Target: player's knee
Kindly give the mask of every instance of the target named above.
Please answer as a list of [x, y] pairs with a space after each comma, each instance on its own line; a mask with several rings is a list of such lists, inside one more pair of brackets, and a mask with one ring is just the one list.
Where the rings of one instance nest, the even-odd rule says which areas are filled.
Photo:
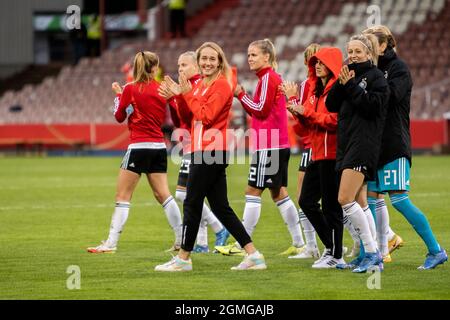
[[170, 195], [170, 194], [161, 193], [161, 192], [154, 190], [153, 193], [156, 200], [161, 204], [165, 202]]
[[342, 206], [346, 205], [356, 200], [349, 195], [344, 193], [339, 192], [338, 199], [339, 204]]
[[245, 193], [245, 195], [249, 196], [253, 196], [260, 197], [262, 194], [263, 190], [250, 186], [247, 186]]

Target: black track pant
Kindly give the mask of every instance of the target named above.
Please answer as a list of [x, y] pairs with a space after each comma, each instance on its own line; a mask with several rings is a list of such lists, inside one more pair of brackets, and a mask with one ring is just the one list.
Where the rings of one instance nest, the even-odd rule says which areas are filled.
[[218, 163], [208, 164], [203, 161], [198, 164], [200, 155], [207, 156], [211, 159], [211, 152], [207, 153], [203, 153], [195, 152], [192, 156], [187, 183], [187, 192], [183, 207], [183, 231], [181, 248], [187, 251], [192, 251], [193, 249], [202, 215], [202, 210], [205, 197], [207, 198], [213, 213], [237, 241], [243, 247], [252, 241], [241, 222], [232, 209], [229, 204], [227, 196], [226, 167], [227, 167], [225, 156], [224, 152], [213, 153], [212, 157], [216, 159], [223, 159]]
[[[343, 218], [342, 209], [338, 201], [338, 176], [335, 170], [336, 161], [332, 160], [320, 160], [311, 163], [306, 169], [299, 201], [299, 205], [308, 219], [314, 227], [321, 241], [327, 249], [331, 249], [334, 257], [338, 259], [342, 258], [343, 226]], [[322, 202], [322, 208], [320, 207], [319, 200]]]

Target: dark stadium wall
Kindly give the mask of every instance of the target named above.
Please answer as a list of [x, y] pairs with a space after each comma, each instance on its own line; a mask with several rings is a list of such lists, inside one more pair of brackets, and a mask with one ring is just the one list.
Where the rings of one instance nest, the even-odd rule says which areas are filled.
[[20, 71], [28, 65], [34, 63], [34, 42], [33, 15], [37, 12], [44, 12], [65, 13], [69, 5], [78, 5], [82, 10], [82, 0], [23, 0], [19, 1], [9, 0], [4, 1], [0, 1], [0, 80]]

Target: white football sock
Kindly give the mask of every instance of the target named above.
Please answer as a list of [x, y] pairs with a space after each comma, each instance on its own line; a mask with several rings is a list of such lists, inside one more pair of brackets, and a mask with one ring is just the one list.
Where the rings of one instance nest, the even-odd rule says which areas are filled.
[[344, 226], [347, 230], [348, 231], [357, 247], [361, 246], [360, 245], [360, 240], [358, 232], [355, 229], [353, 225], [347, 215], [344, 214], [343, 219]]
[[207, 221], [202, 219], [200, 223], [198, 233], [197, 232], [196, 244], [202, 246], [208, 246], [207, 224], [206, 222]]
[[223, 225], [222, 224], [213, 213], [209, 207], [204, 202], [202, 212], [202, 220], [205, 220], [207, 224], [211, 227], [215, 234], [216, 233], [217, 233], [223, 229]]
[[301, 247], [305, 245], [303, 237], [301, 232], [300, 225], [299, 217], [297, 213], [297, 210], [292, 200], [288, 196], [283, 199], [276, 202], [277, 206], [284, 221], [287, 226], [292, 238], [292, 245], [296, 247]]
[[[367, 220], [369, 225], [369, 229], [371, 233], [372, 237], [375, 242], [377, 242], [376, 234], [377, 236], [375, 221], [370, 208], [368, 207], [370, 206], [365, 206], [367, 207], [362, 208]], [[377, 247], [378, 249], [378, 244]]]
[[348, 218], [351, 222], [363, 243], [364, 247], [366, 253], [375, 253], [377, 249], [376, 243], [373, 239], [369, 226], [368, 220], [362, 209], [358, 203], [355, 201], [343, 206], [342, 207], [344, 213]]
[[[202, 209], [202, 220], [205, 219], [207, 223], [211, 226], [212, 230], [216, 233], [222, 230], [223, 226], [220, 222], [215, 216], [205, 202]], [[177, 189], [176, 192], [176, 199], [178, 200], [183, 204], [186, 197], [186, 191], [181, 189]]]
[[109, 236], [107, 240], [107, 245], [111, 247], [116, 247], [121, 233], [126, 222], [128, 218], [130, 206], [130, 202], [124, 202], [120, 201], [116, 203], [114, 213], [113, 212], [110, 228]]
[[308, 250], [310, 250], [317, 249], [317, 245], [316, 234], [315, 230], [313, 226], [301, 209], [298, 210], [300, 222], [302, 226], [306, 241], [306, 245]]
[[186, 197], [186, 190], [181, 189], [177, 189], [175, 195], [175, 197], [183, 206], [184, 202], [184, 201]]
[[246, 195], [246, 202], [244, 210], [243, 218], [242, 222], [249, 236], [252, 236], [252, 234], [259, 220], [261, 211], [261, 197]]
[[178, 206], [175, 200], [172, 196], [169, 196], [163, 203], [162, 205], [169, 223], [173, 230], [175, 234], [175, 243], [177, 244], [181, 244], [182, 230], [182, 223], [181, 214]]
[[389, 225], [388, 232], [388, 239], [389, 241], [393, 239], [396, 234], [395, 233], [391, 228]]
[[380, 251], [383, 256], [389, 254], [388, 246], [389, 234], [389, 215], [387, 207], [385, 203], [384, 199], [376, 199], [376, 214], [377, 220], [376, 218], [377, 228], [378, 246]]

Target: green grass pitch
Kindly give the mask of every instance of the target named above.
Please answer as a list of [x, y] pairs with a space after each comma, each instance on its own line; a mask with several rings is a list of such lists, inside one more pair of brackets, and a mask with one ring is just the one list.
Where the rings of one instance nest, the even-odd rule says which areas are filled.
[[[0, 299], [260, 299], [449, 299], [450, 267], [448, 263], [428, 272], [415, 269], [423, 262], [426, 252], [425, 246], [403, 217], [389, 205], [392, 228], [406, 240], [406, 245], [393, 254], [393, 262], [386, 265], [379, 279], [379, 289], [368, 289], [367, 282], [371, 283], [370, 274], [353, 274], [349, 271], [327, 270], [312, 270], [310, 260], [299, 261], [276, 255], [290, 246], [290, 237], [277, 209], [266, 191], [264, 195], [261, 218], [253, 237], [255, 244], [266, 257], [268, 269], [264, 271], [236, 272], [228, 270], [240, 262], [241, 257], [229, 257], [211, 254], [193, 254], [193, 272], [172, 274], [153, 272], [155, 265], [168, 261], [171, 256], [163, 251], [172, 245], [173, 236], [161, 207], [154, 199], [145, 179], [141, 179], [132, 202], [132, 208], [116, 254], [96, 255], [88, 254], [84, 248], [97, 244], [107, 237], [114, 201], [116, 181], [120, 158], [11, 158], [0, 158]], [[444, 248], [450, 249], [450, 157], [416, 157], [413, 162], [411, 200], [425, 212], [439, 241]], [[228, 170], [228, 190], [231, 204], [237, 214], [242, 217], [248, 164], [231, 165]], [[66, 271], [72, 264], [80, 268], [80, 289], [68, 290], [67, 281], [71, 274]], [[299, 157], [292, 157], [289, 168], [290, 174], [289, 189], [291, 197], [295, 198], [296, 180]], [[175, 192], [178, 168], [169, 161], [169, 179], [171, 191]], [[344, 242], [349, 248], [353, 243], [346, 231]], [[214, 241], [214, 234], [209, 230], [210, 249]]]

